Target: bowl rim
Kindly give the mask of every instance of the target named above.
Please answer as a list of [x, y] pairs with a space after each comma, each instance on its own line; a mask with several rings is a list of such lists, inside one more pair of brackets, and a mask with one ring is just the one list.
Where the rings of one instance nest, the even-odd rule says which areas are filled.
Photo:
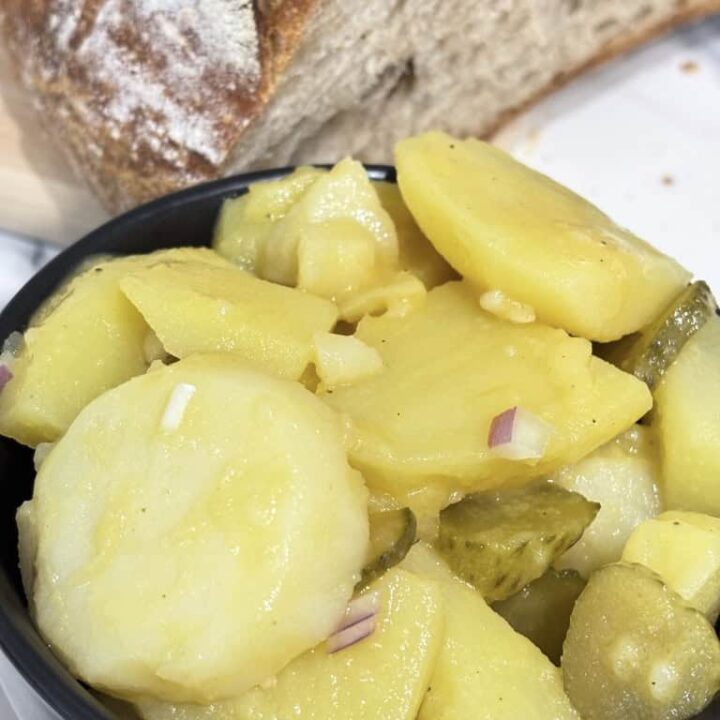
[[[235, 197], [245, 193], [250, 184], [282, 178], [294, 171], [298, 166], [285, 166], [234, 175], [188, 187], [143, 204], [111, 219], [63, 249], [25, 283], [0, 312], [0, 338], [15, 330], [24, 330], [29, 317], [51, 293], [68, 273], [84, 259], [106, 251], [102, 247], [105, 242], [112, 244], [113, 238], [144, 224], [170, 214], [184, 205]], [[3, 567], [0, 571], [0, 649], [17, 672], [40, 700], [62, 720], [117, 720], [117, 716], [95, 699], [86, 686], [76, 680], [57, 657], [48, 656], [48, 647], [33, 624], [26, 607], [17, 602], [11, 578]], [[363, 164], [370, 179], [396, 182], [396, 172], [394, 166], [379, 164]], [[323, 169], [330, 169], [333, 164], [319, 163], [311, 166]], [[25, 323], [17, 323], [16, 318], [26, 318]], [[208, 246], [211, 240], [211, 230], [208, 234]]]

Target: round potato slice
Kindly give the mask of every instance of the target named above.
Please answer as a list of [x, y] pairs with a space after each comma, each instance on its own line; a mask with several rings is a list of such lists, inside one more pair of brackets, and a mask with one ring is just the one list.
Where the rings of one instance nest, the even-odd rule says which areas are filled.
[[83, 411], [45, 461], [36, 482], [33, 510], [38, 531], [33, 597], [38, 627], [77, 677], [116, 696], [207, 703], [236, 695], [274, 675], [296, 656], [319, 643], [336, 629], [362, 568], [368, 545], [367, 494], [359, 475], [348, 466], [335, 415], [299, 384], [262, 375], [229, 355], [194, 356], [135, 379], [101, 396]]

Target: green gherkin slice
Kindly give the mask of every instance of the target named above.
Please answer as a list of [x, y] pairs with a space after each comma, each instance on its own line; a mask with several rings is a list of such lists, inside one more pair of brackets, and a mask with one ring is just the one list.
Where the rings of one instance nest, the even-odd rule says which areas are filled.
[[555, 560], [577, 541], [598, 512], [600, 506], [577, 494], [547, 482], [519, 488], [506, 488], [473, 494], [441, 511], [437, 548], [454, 571], [478, 590], [489, 603], [503, 600], [544, 574]]
[[361, 589], [369, 585], [388, 570], [401, 562], [405, 557], [416, 540], [417, 524], [415, 514], [408, 508], [371, 513], [369, 517], [369, 530], [370, 542], [365, 564], [360, 581], [356, 589]]
[[659, 577], [641, 565], [618, 563], [605, 567], [593, 574], [575, 606], [563, 649], [562, 666], [565, 688], [574, 706], [585, 720], [682, 720], [693, 716], [709, 703], [720, 686], [720, 645], [714, 629], [706, 618], [661, 581]]
[[575, 603], [585, 586], [583, 578], [575, 570], [556, 571], [551, 569], [542, 576], [529, 584], [516, 594], [493, 605], [493, 609], [504, 618], [515, 630], [529, 639], [556, 665], [560, 664], [563, 642], [567, 633], [571, 614]]
[[599, 347], [598, 352], [600, 356], [643, 381], [652, 389], [656, 386], [660, 379], [677, 357], [685, 344], [706, 322], [716, 312], [716, 304], [710, 288], [704, 281], [695, 281], [688, 286], [663, 312], [653, 323], [639, 333], [622, 339], [614, 343]]

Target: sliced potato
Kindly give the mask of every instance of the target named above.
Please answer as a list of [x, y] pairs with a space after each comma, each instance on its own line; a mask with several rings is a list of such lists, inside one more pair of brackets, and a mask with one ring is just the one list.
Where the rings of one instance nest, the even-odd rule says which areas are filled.
[[[322, 396], [328, 404], [351, 418], [351, 459], [362, 469], [373, 488], [401, 497], [429, 485], [453, 489], [477, 490], [502, 485], [506, 480], [526, 481], [581, 458], [622, 431], [649, 409], [652, 400], [645, 384], [592, 356], [589, 342], [538, 324], [516, 325], [502, 321], [481, 310], [471, 289], [460, 283], [449, 283], [431, 290], [424, 305], [403, 317], [365, 317], [355, 333], [359, 339], [378, 350], [386, 366], [382, 373]], [[517, 405], [529, 411], [553, 428], [547, 450], [541, 460], [518, 461], [498, 457], [488, 446], [488, 431], [495, 416]]]
[[399, 570], [393, 570], [369, 590], [378, 596], [380, 609], [375, 630], [371, 637], [332, 655], [322, 645], [299, 657], [272, 679], [237, 700], [216, 704], [209, 707], [166, 705], [159, 703], [144, 703], [138, 707], [142, 717], [149, 720], [282, 720], [293, 718], [304, 720], [415, 720], [421, 702], [428, 688], [432, 671], [442, 646], [444, 619], [442, 598], [436, 583]]
[[73, 276], [39, 309], [25, 333], [16, 357], [5, 356], [2, 362], [9, 362], [13, 377], [0, 394], [0, 433], [33, 447], [43, 442], [53, 442], [60, 437], [83, 407], [103, 392], [144, 371], [148, 367], [143, 348], [149, 326], [119, 289], [119, 280], [137, 269], [170, 263], [179, 264], [191, 261], [204, 264], [213, 264], [225, 262], [210, 250], [197, 248], [178, 248], [145, 255], [102, 261]]
[[228, 354], [208, 356], [197, 355], [136, 378], [96, 399], [82, 412], [44, 462], [36, 479], [33, 505], [38, 536], [34, 598], [37, 626], [69, 669], [82, 680], [113, 695], [133, 699], [144, 696], [175, 701], [208, 703], [238, 695], [281, 670], [290, 660], [330, 635], [342, 618], [366, 557], [368, 537], [367, 494], [359, 474], [348, 467], [337, 418], [300, 384], [267, 376]]
[[313, 359], [318, 376], [326, 389], [331, 389], [339, 386], [352, 384], [382, 371], [384, 366], [382, 359], [376, 349], [367, 345], [355, 337], [330, 333], [315, 333]]
[[673, 589], [691, 605], [704, 614], [714, 623], [720, 610], [720, 519], [697, 513], [675, 511], [663, 513], [656, 518], [644, 522], [636, 528], [626, 543], [622, 557], [625, 562], [642, 564], [657, 573], [669, 587]]
[[640, 565], [615, 564], [607, 566], [594, 574], [575, 605], [564, 646], [562, 664], [565, 687], [574, 705], [585, 720], [669, 720], [690, 718], [705, 706], [720, 687], [720, 644], [713, 627], [702, 614], [689, 606], [649, 570]]
[[371, 182], [360, 163], [345, 159], [328, 172], [304, 167], [282, 180], [253, 185], [247, 194], [226, 202], [217, 225], [214, 246], [225, 256], [262, 277], [283, 284], [297, 287], [338, 303], [342, 319], [353, 324], [366, 314], [381, 314], [388, 311], [400, 314], [419, 306], [429, 288], [455, 277], [455, 273], [422, 234], [403, 202], [396, 184]]
[[419, 278], [428, 290], [449, 280], [456, 279], [457, 275], [454, 271], [423, 234], [405, 204], [397, 184], [376, 180], [373, 184], [384, 209], [388, 212], [394, 223], [398, 238], [399, 258], [398, 265], [400, 270], [409, 272]]
[[556, 568], [575, 569], [586, 578], [596, 569], [620, 559], [626, 541], [636, 526], [660, 513], [661, 505], [658, 491], [659, 471], [654, 435], [648, 428], [637, 425], [576, 463], [562, 468], [551, 476], [552, 481], [564, 488], [578, 493], [601, 506], [598, 514], [578, 542], [555, 563]]
[[378, 281], [377, 283], [344, 298], [339, 304], [340, 318], [349, 323], [356, 323], [365, 316], [378, 316], [386, 313], [393, 317], [402, 317], [419, 308], [424, 304], [427, 294], [425, 286], [419, 278], [408, 272], [403, 271]]
[[[275, 226], [270, 237], [261, 245], [257, 269], [259, 276], [273, 281], [289, 285], [298, 284], [298, 250], [303, 234], [310, 234], [317, 224], [342, 227], [345, 222], [350, 221], [367, 230], [374, 238], [376, 255], [379, 266], [385, 268], [393, 268], [397, 262], [398, 252], [397, 235], [391, 218], [383, 208], [361, 164], [348, 158], [336, 164], [329, 172], [323, 174], [310, 185], [288, 212]], [[338, 242], [342, 241], [342, 233], [338, 233]]]
[[122, 290], [158, 336], [166, 350], [175, 357], [183, 358], [196, 353], [213, 352], [233, 353], [278, 376], [299, 379], [313, 357], [313, 338], [316, 333], [330, 330], [337, 320], [337, 308], [328, 301], [298, 291], [261, 280], [227, 263], [224, 267], [197, 263], [186, 263], [182, 265], [149, 267], [124, 277], [121, 282]]
[[251, 185], [246, 194], [226, 200], [223, 205], [214, 232], [213, 247], [219, 254], [250, 272], [256, 272], [262, 247], [268, 240], [278, 220], [285, 216], [308, 188], [325, 171], [310, 167], [300, 167], [288, 176], [279, 180], [260, 182]]
[[667, 371], [656, 389], [656, 416], [653, 421], [660, 437], [663, 499], [668, 509], [686, 510], [720, 516], [720, 484], [717, 480], [720, 475], [720, 318], [714, 317], [689, 339], [673, 364]]
[[554, 664], [559, 665], [562, 652], [562, 646], [569, 626], [570, 618], [575, 603], [586, 583], [577, 572], [570, 570], [558, 572], [552, 569], [511, 597], [496, 603], [491, 607], [499, 614], [518, 632], [532, 641]]
[[506, 621], [488, 607], [479, 594], [461, 581], [456, 580], [435, 553], [421, 542], [413, 547], [403, 565], [412, 572], [437, 580], [442, 589], [446, 612], [444, 644], [436, 664], [429, 688], [417, 720], [513, 720], [530, 717], [536, 720], [579, 720], [563, 689], [559, 670], [528, 640], [514, 631]]
[[686, 342], [711, 318], [715, 316], [716, 306], [715, 299], [706, 283], [701, 280], [692, 283], [679, 294], [651, 325], [628, 339], [622, 339], [613, 347], [606, 350], [608, 358], [624, 370], [631, 373], [648, 384], [651, 389], [655, 387], [667, 370], [678, 356]]
[[597, 513], [599, 505], [588, 501], [580, 495], [546, 483], [519, 488], [505, 488], [471, 495], [441, 511], [437, 548], [453, 571], [476, 588], [489, 603], [502, 600], [516, 593], [529, 583], [545, 574], [554, 560], [574, 544]]
[[298, 244], [298, 268], [297, 287], [306, 291], [334, 301], [340, 302], [376, 282], [377, 269], [376, 250], [376, 241], [371, 231], [350, 219], [339, 219], [323, 223], [315, 223], [300, 232]]
[[483, 288], [501, 290], [514, 299], [532, 306], [540, 320], [591, 340], [609, 341], [636, 331], [652, 322], [689, 280], [689, 274], [675, 262], [612, 221], [590, 203], [555, 182], [516, 161], [497, 148], [473, 139], [461, 141], [437, 131], [398, 142], [395, 150], [399, 186], [404, 199], [423, 232], [457, 271]]

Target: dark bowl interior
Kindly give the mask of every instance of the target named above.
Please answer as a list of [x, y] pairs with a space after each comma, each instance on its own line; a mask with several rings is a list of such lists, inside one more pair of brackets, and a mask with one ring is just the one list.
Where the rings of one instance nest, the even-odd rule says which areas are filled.
[[[137, 254], [175, 246], [208, 246], [218, 212], [224, 199], [244, 193], [250, 183], [286, 176], [291, 167], [243, 175], [195, 187], [155, 201], [119, 217], [96, 230], [60, 254], [26, 284], [0, 315], [0, 339], [7, 337], [12, 331], [24, 329], [36, 309], [83, 259], [96, 254]], [[0, 635], [0, 647], [45, 704], [64, 720], [115, 720], [115, 716], [67, 672], [38, 635], [29, 618], [20, 581], [17, 551], [16, 508], [32, 495], [34, 473], [31, 450], [7, 439], [0, 438]], [[374, 179], [395, 181], [395, 169], [387, 166], [367, 166], [368, 175]], [[707, 720], [720, 717], [720, 704], [718, 700], [699, 717]]]

